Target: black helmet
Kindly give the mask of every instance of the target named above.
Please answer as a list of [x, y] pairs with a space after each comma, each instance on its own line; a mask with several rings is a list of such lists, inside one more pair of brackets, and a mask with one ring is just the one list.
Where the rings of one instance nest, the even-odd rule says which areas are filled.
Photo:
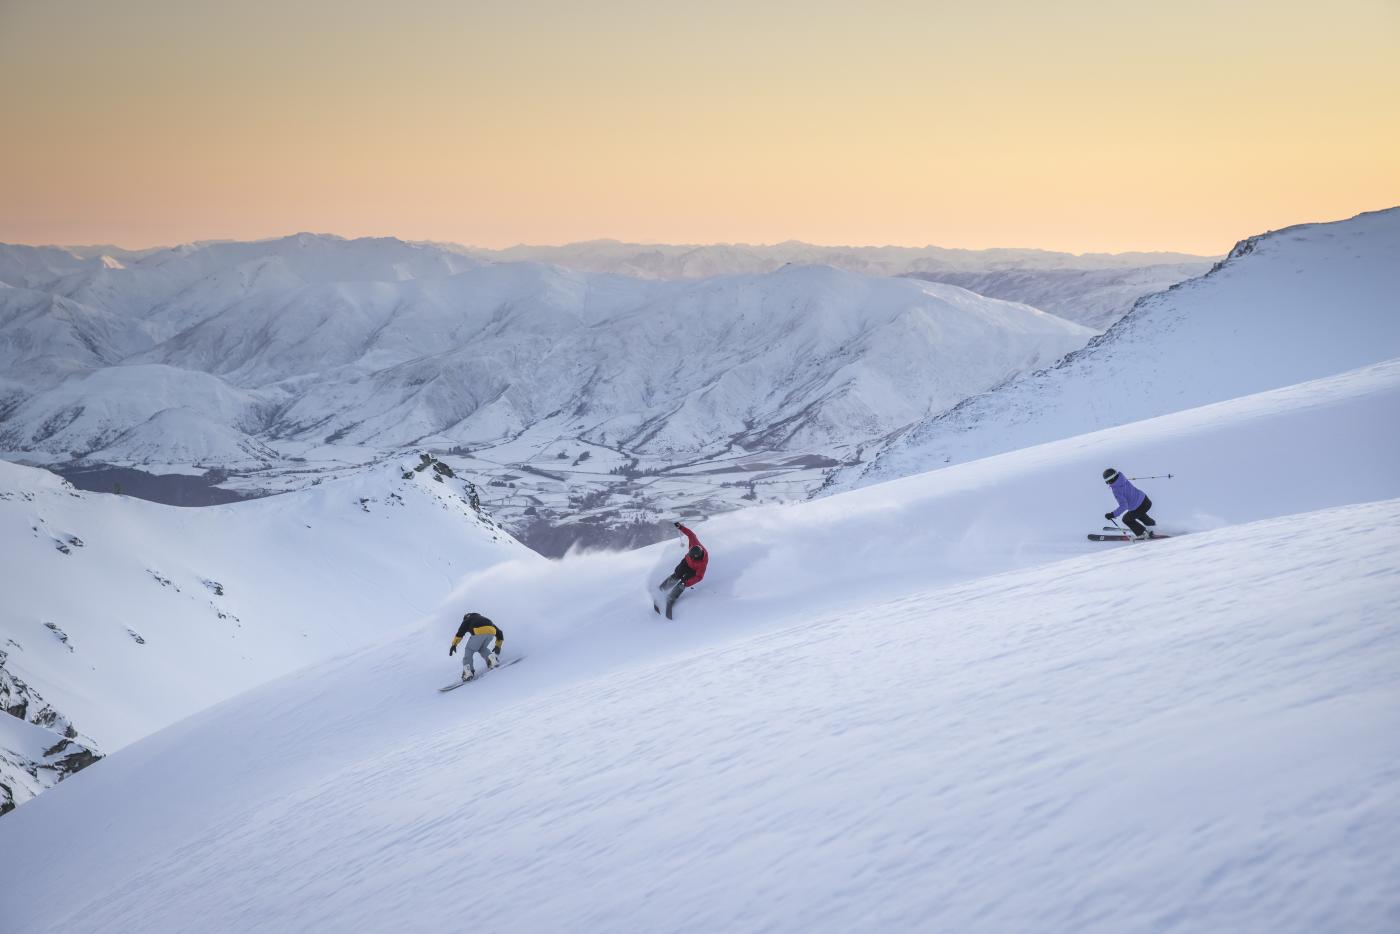
[[689, 550], [688, 555], [692, 560], [701, 560], [704, 556], [704, 549], [696, 545]]
[[1105, 483], [1111, 484], [1119, 477], [1119, 472], [1114, 468], [1110, 467], [1105, 469], [1102, 475]]

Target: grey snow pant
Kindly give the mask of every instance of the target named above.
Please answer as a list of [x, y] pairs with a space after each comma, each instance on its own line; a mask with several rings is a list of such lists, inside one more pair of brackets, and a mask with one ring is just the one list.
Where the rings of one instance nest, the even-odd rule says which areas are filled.
[[484, 662], [488, 661], [489, 645], [494, 642], [495, 636], [488, 634], [474, 634], [469, 636], [463, 644], [463, 656], [462, 660], [463, 668], [469, 673], [474, 672], [473, 658], [474, 654], [480, 654]]
[[675, 603], [685, 590], [685, 581], [677, 579], [672, 573], [658, 588], [667, 592], [665, 608], [668, 619]]

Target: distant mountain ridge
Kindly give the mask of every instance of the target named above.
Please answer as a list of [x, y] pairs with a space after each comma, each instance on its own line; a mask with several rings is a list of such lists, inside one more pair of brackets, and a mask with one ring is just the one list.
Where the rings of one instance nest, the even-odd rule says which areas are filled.
[[475, 258], [492, 261], [538, 260], [571, 269], [659, 279], [701, 278], [718, 275], [761, 274], [789, 265], [822, 265], [866, 275], [911, 277], [961, 286], [989, 297], [1025, 303], [1100, 331], [1126, 312], [1136, 298], [1204, 273], [1217, 258], [1166, 252], [1093, 253], [1075, 254], [1033, 249], [997, 249], [975, 250], [934, 247], [856, 246], [823, 246], [794, 241], [771, 245], [727, 244], [697, 245], [641, 244], [599, 240], [556, 246], [519, 246], [498, 250], [443, 245]]
[[[620, 272], [664, 278], [703, 277], [708, 275], [764, 272], [784, 264], [827, 265], [868, 274], [897, 275], [941, 269], [968, 272], [998, 269], [1109, 269], [1212, 261], [1219, 258], [1172, 252], [1074, 253], [1037, 249], [1013, 248], [970, 249], [937, 247], [821, 245], [792, 240], [776, 244], [649, 244], [604, 239], [557, 245], [519, 245], [498, 250], [447, 243], [433, 244], [481, 258], [502, 261], [538, 261], [591, 271]], [[732, 268], [731, 264], [744, 264], [744, 268]]]

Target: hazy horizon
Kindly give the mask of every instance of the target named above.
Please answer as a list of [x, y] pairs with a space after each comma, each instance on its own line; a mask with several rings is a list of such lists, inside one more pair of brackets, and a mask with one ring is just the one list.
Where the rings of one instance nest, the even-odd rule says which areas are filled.
[[[249, 238], [203, 237], [188, 241], [141, 244], [137, 245], [112, 242], [59, 243], [0, 240], [0, 245], [24, 246], [42, 249], [87, 250], [110, 248], [127, 252], [150, 252], [190, 245], [273, 242], [304, 235], [350, 241], [379, 239], [497, 253], [520, 249], [563, 249], [594, 244], [614, 244], [618, 246], [694, 249], [725, 247], [752, 249], [770, 249], [793, 245], [822, 249], [986, 252], [991, 251], [1056, 253], [1076, 256], [1150, 254], [1177, 255], [1210, 260], [1226, 253], [1200, 254], [1172, 250], [1071, 251], [1051, 249], [1033, 245], [974, 247], [951, 246], [931, 243], [917, 244], [870, 243], [818, 243], [797, 239], [763, 243], [738, 241], [680, 242], [639, 241], [600, 236], [562, 242], [519, 242], [496, 247], [445, 240], [411, 238], [389, 234], [368, 234], [352, 236], [329, 231], [294, 230], [289, 232]], [[1298, 223], [1323, 223], [1346, 218], [1328, 218]], [[1237, 240], [1255, 234], [1242, 234]]]
[[1196, 0], [1156, 8], [1088, 0], [1056, 6], [1009, 0], [976, 5], [880, 0], [853, 10], [835, 3], [776, 0], [772, 4], [530, 0], [511, 5], [433, 0], [395, 10], [364, 0], [190, 4], [168, 0], [16, 2], [0, 2], [0, 113], [8, 138], [0, 153], [0, 241], [29, 244], [159, 244], [276, 238], [287, 231], [326, 230], [348, 238], [383, 235], [496, 249], [602, 240], [658, 244], [857, 244], [1084, 253], [1171, 252], [1219, 256], [1242, 236], [1310, 221], [1342, 218], [1400, 203], [1400, 121], [1387, 119], [1400, 92], [1400, 5], [1388, 0], [1339, 0], [1324, 10], [1297, 0], [1222, 5]]

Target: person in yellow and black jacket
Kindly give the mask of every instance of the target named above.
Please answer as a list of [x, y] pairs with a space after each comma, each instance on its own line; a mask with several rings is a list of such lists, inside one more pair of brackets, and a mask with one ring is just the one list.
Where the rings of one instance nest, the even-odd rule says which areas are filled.
[[[500, 666], [500, 652], [504, 643], [504, 632], [489, 619], [475, 612], [465, 614], [449, 649], [449, 655], [454, 655], [460, 642], [466, 637], [466, 643], [464, 649], [462, 681], [471, 681], [475, 676], [473, 657], [479, 653], [486, 663], [488, 670]], [[494, 645], [488, 654], [487, 646], [494, 638]]]

